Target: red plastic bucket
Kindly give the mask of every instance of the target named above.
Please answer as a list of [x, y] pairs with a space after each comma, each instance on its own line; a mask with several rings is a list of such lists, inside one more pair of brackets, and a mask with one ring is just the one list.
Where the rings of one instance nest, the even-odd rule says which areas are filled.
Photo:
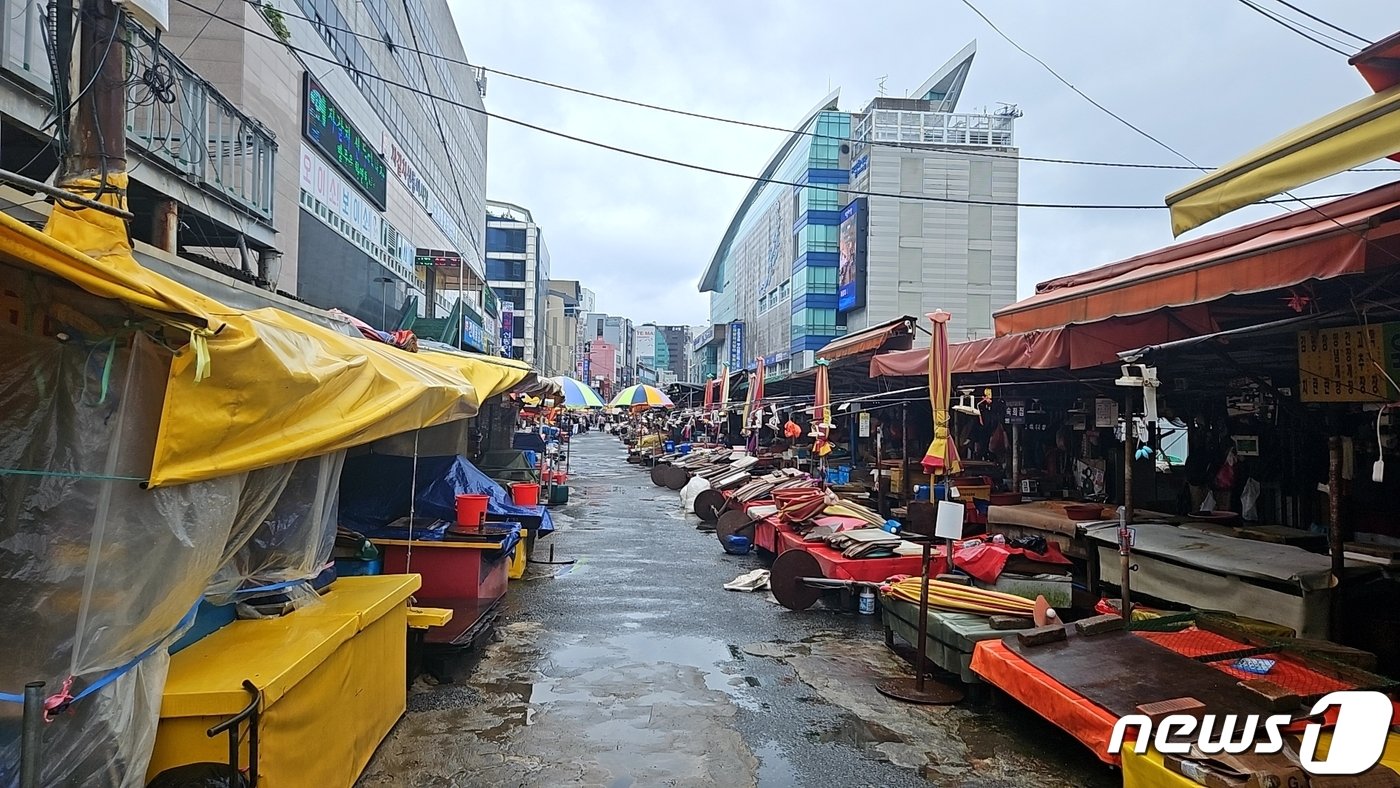
[[521, 482], [510, 483], [510, 488], [514, 503], [519, 506], [539, 506], [540, 485], [535, 483]]
[[482, 494], [457, 494], [456, 499], [457, 522], [460, 527], [467, 528], [478, 528], [484, 525], [490, 496]]

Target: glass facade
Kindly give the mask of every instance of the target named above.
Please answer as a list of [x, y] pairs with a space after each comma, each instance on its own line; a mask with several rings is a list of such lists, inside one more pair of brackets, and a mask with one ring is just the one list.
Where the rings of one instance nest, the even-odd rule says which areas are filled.
[[526, 230], [522, 228], [511, 228], [488, 226], [486, 232], [486, 248], [488, 252], [526, 253]]
[[486, 260], [487, 279], [491, 280], [526, 281], [525, 260], [505, 260], [489, 257]]

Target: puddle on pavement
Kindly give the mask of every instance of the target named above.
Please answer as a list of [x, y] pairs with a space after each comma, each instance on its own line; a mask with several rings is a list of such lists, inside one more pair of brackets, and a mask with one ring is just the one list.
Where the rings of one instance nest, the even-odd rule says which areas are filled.
[[836, 727], [823, 732], [814, 732], [810, 735], [816, 741], [823, 743], [837, 743], [852, 746], [861, 750], [872, 749], [881, 744], [903, 741], [902, 737], [888, 728], [873, 722], [862, 720], [852, 715], [844, 715]]
[[799, 784], [797, 771], [793, 763], [784, 755], [776, 742], [770, 741], [752, 750], [759, 761], [757, 773], [757, 784], [763, 788], [796, 788]]

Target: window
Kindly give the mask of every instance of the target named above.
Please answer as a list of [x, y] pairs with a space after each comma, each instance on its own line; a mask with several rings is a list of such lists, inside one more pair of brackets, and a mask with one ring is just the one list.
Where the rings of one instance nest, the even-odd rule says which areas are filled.
[[513, 315], [513, 336], [517, 338], [523, 338], [525, 335], [525, 317], [521, 314]]
[[486, 257], [486, 269], [487, 279], [492, 280], [525, 281], [525, 260], [505, 260]]
[[968, 205], [968, 240], [991, 241], [991, 205]]
[[905, 193], [921, 194], [923, 190], [924, 168], [924, 159], [910, 156], [901, 158], [900, 166], [900, 192]]
[[968, 327], [969, 331], [986, 330], [992, 328], [992, 320], [991, 299], [990, 295], [974, 294], [969, 294], [967, 298], [968, 316]]
[[836, 252], [838, 248], [839, 227], [832, 225], [807, 225], [799, 235], [798, 256], [810, 252]]
[[515, 310], [523, 310], [525, 306], [525, 291], [521, 288], [495, 288], [500, 301], [505, 302], [510, 302]]
[[526, 231], [522, 228], [493, 227], [488, 225], [486, 232], [486, 248], [488, 252], [503, 252], [524, 253], [526, 249]]
[[991, 285], [991, 250], [968, 250], [968, 285]]
[[899, 237], [904, 238], [921, 238], [923, 230], [923, 205], [919, 202], [902, 201], [899, 206]]
[[992, 195], [992, 161], [985, 159], [975, 159], [970, 162], [969, 169], [969, 183], [968, 192], [970, 198], [989, 199]]

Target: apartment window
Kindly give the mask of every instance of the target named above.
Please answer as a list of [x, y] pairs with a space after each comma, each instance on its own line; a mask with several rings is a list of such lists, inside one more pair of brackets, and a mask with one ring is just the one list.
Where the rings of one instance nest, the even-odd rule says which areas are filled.
[[524, 309], [526, 302], [524, 289], [520, 288], [499, 288], [495, 288], [500, 301], [513, 303], [513, 309], [520, 310]]
[[522, 228], [493, 227], [488, 225], [486, 233], [486, 247], [488, 251], [501, 252], [524, 253], [526, 249], [526, 231]]
[[967, 298], [968, 316], [968, 330], [989, 330], [992, 326], [992, 320], [991, 299], [990, 295], [980, 294], [969, 294]]
[[492, 280], [525, 281], [525, 260], [505, 260], [487, 257], [486, 262], [487, 279]]
[[991, 250], [968, 250], [968, 285], [991, 285]]
[[513, 335], [516, 337], [524, 337], [525, 331], [525, 318], [523, 314], [518, 314], [513, 316]]

